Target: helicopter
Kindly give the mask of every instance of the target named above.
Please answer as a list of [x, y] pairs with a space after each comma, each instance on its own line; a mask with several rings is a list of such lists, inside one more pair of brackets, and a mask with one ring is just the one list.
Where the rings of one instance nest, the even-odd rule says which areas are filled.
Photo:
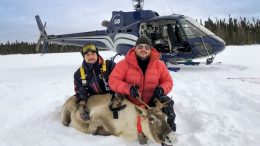
[[144, 0], [132, 0], [134, 11], [127, 12], [119, 11], [113, 11], [110, 21], [104, 20], [101, 25], [107, 29], [76, 33], [56, 35], [48, 35], [45, 29], [46, 27], [46, 22], [43, 24], [39, 16], [37, 14], [35, 17], [40, 33], [37, 45], [37, 50], [39, 50], [40, 45], [43, 41], [43, 50], [45, 53], [48, 49], [48, 43], [54, 43], [68, 45], [83, 46], [89, 43], [95, 44], [99, 49], [112, 50], [122, 55], [126, 55], [129, 50], [134, 47], [136, 41], [139, 36], [144, 35], [148, 36], [151, 40], [154, 48], [160, 53], [160, 59], [167, 63], [169, 62], [174, 64], [183, 62], [184, 60], [186, 65], [193, 65], [198, 63], [191, 62], [193, 59], [206, 58], [206, 64], [211, 64], [217, 54], [224, 50], [226, 45], [225, 41], [191, 18], [180, 14], [174, 14], [166, 16], [160, 16], [157, 12], [150, 10], [143, 10]]

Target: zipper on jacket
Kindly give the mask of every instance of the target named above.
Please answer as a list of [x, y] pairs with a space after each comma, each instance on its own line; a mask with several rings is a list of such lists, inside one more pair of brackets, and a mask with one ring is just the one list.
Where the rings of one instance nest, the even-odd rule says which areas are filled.
[[94, 79], [95, 83], [93, 85], [95, 89], [97, 92], [98, 93], [102, 93], [102, 91], [99, 86], [98, 83], [97, 78], [96, 80], [96, 75], [94, 69], [92, 69], [92, 71], [94, 75]]

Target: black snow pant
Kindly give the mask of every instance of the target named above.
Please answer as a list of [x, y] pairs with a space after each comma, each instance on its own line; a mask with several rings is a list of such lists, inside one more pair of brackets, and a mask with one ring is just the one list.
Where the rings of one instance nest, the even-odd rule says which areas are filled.
[[162, 112], [166, 114], [168, 116], [167, 121], [167, 122], [173, 131], [175, 132], [176, 130], [175, 117], [176, 117], [173, 106], [174, 105], [174, 101], [172, 100], [166, 104], [164, 108], [162, 108]]

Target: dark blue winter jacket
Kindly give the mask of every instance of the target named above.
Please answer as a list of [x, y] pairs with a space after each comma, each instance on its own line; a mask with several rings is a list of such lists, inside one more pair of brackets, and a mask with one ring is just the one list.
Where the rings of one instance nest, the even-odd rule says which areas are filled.
[[[84, 69], [86, 75], [85, 75], [87, 82], [86, 86], [84, 88], [82, 84], [82, 79], [80, 73], [80, 67], [74, 74], [74, 85], [75, 95], [77, 99], [83, 100], [87, 100], [88, 97], [92, 95], [99, 94], [110, 93], [111, 91], [108, 85], [108, 78], [112, 70], [115, 65], [115, 63], [109, 60], [103, 60], [103, 58], [99, 56], [99, 57], [98, 61], [94, 64], [90, 64], [83, 61], [82, 66]], [[106, 71], [101, 71], [103, 61], [106, 61]]]

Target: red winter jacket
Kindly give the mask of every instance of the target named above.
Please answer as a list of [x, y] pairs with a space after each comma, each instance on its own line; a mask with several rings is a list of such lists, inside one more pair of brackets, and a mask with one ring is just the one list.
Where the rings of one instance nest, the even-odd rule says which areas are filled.
[[153, 47], [151, 50], [151, 54], [149, 63], [146, 70], [145, 75], [143, 73], [141, 69], [138, 64], [134, 48], [132, 48], [128, 53], [125, 58], [118, 63], [116, 65], [109, 77], [109, 85], [110, 87], [114, 92], [127, 95], [127, 98], [133, 103], [140, 106], [142, 104], [135, 98], [130, 96], [130, 87], [134, 85], [136, 85], [140, 87], [139, 91], [141, 97], [145, 103], [148, 103], [152, 97], [155, 87], [159, 86], [163, 88], [165, 94], [168, 94], [171, 90], [173, 86], [173, 81], [171, 77], [165, 64], [160, 60], [159, 59], [159, 54]]

